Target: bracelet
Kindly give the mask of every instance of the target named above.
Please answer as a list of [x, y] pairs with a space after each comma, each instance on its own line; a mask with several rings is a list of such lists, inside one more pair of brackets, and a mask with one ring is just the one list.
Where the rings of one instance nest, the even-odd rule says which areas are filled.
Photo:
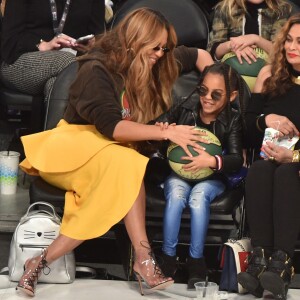
[[222, 160], [221, 156], [217, 155], [213, 156], [215, 157], [217, 165], [217, 168], [214, 170], [218, 171], [222, 169]]
[[40, 48], [41, 43], [45, 41], [42, 39], [41, 38], [38, 44], [36, 44], [37, 49], [40, 51], [39, 46]]
[[265, 115], [259, 115], [256, 119], [256, 126], [259, 131], [264, 132], [264, 131], [259, 125], [259, 119]]
[[300, 162], [300, 151], [299, 150], [295, 150], [293, 151], [292, 162]]

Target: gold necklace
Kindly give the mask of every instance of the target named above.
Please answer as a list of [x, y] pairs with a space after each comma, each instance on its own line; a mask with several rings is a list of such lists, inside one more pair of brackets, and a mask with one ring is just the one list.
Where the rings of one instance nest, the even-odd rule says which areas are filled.
[[296, 77], [292, 75], [291, 74], [291, 79], [295, 84], [300, 85], [300, 76]]

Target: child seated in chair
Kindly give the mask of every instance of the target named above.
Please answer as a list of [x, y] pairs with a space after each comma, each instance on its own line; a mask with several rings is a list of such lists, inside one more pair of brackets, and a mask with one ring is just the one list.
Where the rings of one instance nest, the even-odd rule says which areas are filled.
[[243, 164], [243, 148], [242, 144], [243, 128], [242, 114], [233, 108], [231, 104], [239, 95], [238, 105], [241, 111], [244, 111], [243, 94], [243, 81], [234, 69], [223, 63], [216, 63], [205, 68], [202, 74], [197, 90], [199, 98], [188, 97], [171, 110], [157, 119], [157, 125], [164, 129], [175, 124], [193, 125], [209, 130], [220, 140], [222, 147], [222, 155], [210, 155], [203, 146], [201, 150], [194, 150], [199, 154], [193, 157], [189, 151], [185, 149], [187, 154], [180, 159], [190, 161], [182, 166], [184, 170], [192, 173], [204, 168], [210, 168], [214, 170], [213, 174], [204, 180], [192, 181], [182, 178], [173, 171], [164, 184], [164, 192], [166, 201], [163, 230], [163, 244], [162, 249], [163, 255], [162, 270], [168, 276], [174, 276], [176, 269], [176, 248], [178, 241], [182, 212], [187, 206], [190, 210], [191, 218], [191, 240], [189, 248], [189, 256], [187, 260], [188, 272], [188, 288], [194, 288], [194, 282], [205, 280], [207, 273], [203, 252], [210, 215], [210, 204], [216, 197], [224, 192], [227, 186], [227, 177], [224, 175], [239, 172]]

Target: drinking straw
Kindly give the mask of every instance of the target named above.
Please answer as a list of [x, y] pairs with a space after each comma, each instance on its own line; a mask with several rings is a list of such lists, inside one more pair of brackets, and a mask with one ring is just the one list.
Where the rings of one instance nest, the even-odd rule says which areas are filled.
[[10, 140], [6, 151], [7, 151], [7, 156], [9, 156], [12, 146], [13, 142], [14, 142], [15, 134], [13, 135], [12, 136]]
[[208, 275], [206, 275], [205, 282], [205, 288], [203, 292], [203, 298], [207, 297], [206, 296], [206, 289], [208, 285]]

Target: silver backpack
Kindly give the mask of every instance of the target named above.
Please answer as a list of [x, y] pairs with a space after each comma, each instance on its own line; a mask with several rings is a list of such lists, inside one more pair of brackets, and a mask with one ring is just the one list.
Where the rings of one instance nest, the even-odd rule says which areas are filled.
[[[19, 281], [24, 271], [24, 265], [27, 259], [40, 255], [43, 248], [47, 248], [51, 243], [59, 234], [60, 226], [61, 222], [60, 217], [56, 214], [55, 209], [52, 205], [46, 202], [37, 202], [29, 206], [30, 207], [22, 218], [16, 228], [12, 238], [8, 263], [9, 275], [9, 279], [12, 281]], [[49, 264], [50, 272], [48, 275], [49, 269], [45, 274], [41, 272], [38, 282], [51, 283], [69, 283], [74, 282], [76, 270], [75, 257], [73, 252], [70, 252]], [[33, 207], [39, 205], [47, 206], [51, 210], [33, 210]]]

